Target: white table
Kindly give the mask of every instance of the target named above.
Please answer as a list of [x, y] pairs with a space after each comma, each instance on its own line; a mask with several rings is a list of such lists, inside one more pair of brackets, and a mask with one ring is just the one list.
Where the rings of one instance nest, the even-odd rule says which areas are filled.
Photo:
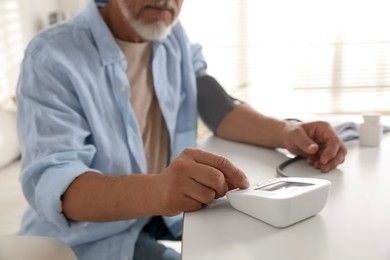
[[[332, 184], [330, 195], [325, 208], [317, 215], [286, 228], [275, 228], [232, 208], [224, 197], [198, 211], [185, 214], [184, 220], [182, 260], [233, 259], [275, 259], [323, 260], [354, 259], [371, 260], [390, 259], [390, 134], [385, 135], [379, 148], [360, 147], [357, 140], [348, 142], [347, 147], [349, 152], [346, 161], [336, 169], [326, 174], [322, 174], [310, 166], [303, 160], [296, 162], [285, 169], [290, 176], [320, 178], [330, 180]], [[243, 170], [247, 175], [251, 183], [267, 180], [276, 176], [275, 167], [287, 158], [275, 151], [227, 141], [216, 137], [208, 137], [200, 146], [205, 149], [225, 156]]]
[[44, 237], [32, 236], [34, 237], [27, 236], [23, 236], [10, 235], [6, 236], [0, 236], [0, 259], [3, 260], [71, 260], [77, 260], [77, 258], [73, 251], [66, 245], [62, 242], [52, 238]]

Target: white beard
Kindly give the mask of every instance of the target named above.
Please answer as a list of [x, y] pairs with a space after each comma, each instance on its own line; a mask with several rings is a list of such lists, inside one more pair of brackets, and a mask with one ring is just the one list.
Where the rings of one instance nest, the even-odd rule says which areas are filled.
[[[118, 0], [119, 6], [123, 16], [124, 16], [128, 23], [135, 31], [138, 34], [143, 38], [150, 41], [160, 40], [166, 37], [171, 31], [171, 30], [178, 20], [176, 16], [175, 20], [169, 25], [165, 25], [164, 21], [160, 21], [153, 23], [147, 24], [137, 19], [131, 11], [128, 6], [125, 2], [125, 0]], [[172, 9], [176, 10], [177, 8], [176, 4], [171, 0], [150, 0], [149, 3], [154, 6], [167, 6]]]

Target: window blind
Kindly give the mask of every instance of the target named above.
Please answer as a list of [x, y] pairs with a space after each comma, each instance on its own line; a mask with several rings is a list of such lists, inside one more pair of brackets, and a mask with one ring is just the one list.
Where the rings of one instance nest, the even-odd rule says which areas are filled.
[[20, 61], [21, 61], [23, 49], [23, 41], [20, 11], [20, 4], [18, 0], [1, 0], [0, 3], [0, 102], [14, 94], [15, 86], [18, 74]]
[[203, 45], [206, 58], [210, 66], [209, 73], [213, 75], [233, 94], [243, 92], [245, 99], [256, 107], [267, 112], [285, 113], [286, 106], [290, 112], [321, 113], [360, 113], [368, 111], [377, 111], [390, 114], [390, 31], [387, 26], [390, 22], [390, 16], [386, 13], [390, 6], [390, 2], [385, 0], [298, 0], [294, 1], [284, 0], [269, 1], [261, 0], [199, 0], [184, 2], [181, 19], [189, 34]]

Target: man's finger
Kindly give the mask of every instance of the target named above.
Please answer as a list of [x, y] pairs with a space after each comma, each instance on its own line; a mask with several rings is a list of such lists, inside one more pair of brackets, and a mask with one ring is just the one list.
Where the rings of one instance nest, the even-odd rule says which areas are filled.
[[221, 171], [214, 167], [207, 165], [199, 163], [195, 165], [193, 171], [197, 173], [192, 176], [192, 177], [195, 181], [214, 190], [216, 194], [215, 198], [223, 197], [227, 191], [227, 187], [226, 180], [224, 175]]
[[208, 165], [213, 167], [217, 169], [222, 172], [230, 186], [237, 188], [249, 188], [249, 182], [245, 174], [239, 169], [235, 166], [227, 159], [222, 156], [217, 155], [209, 152], [203, 151], [199, 149], [193, 149], [189, 148], [191, 149], [186, 149], [183, 153], [183, 155], [187, 155], [192, 157], [197, 163]]
[[336, 156], [340, 148], [340, 144], [336, 141], [333, 140], [326, 143], [326, 146], [321, 154], [320, 159], [320, 163], [322, 164], [326, 164]]
[[193, 181], [189, 182], [185, 185], [185, 195], [203, 204], [208, 204], [214, 200], [216, 196], [216, 194], [215, 190], [196, 182], [197, 181], [191, 180]]
[[298, 137], [296, 141], [296, 145], [305, 153], [309, 155], [313, 155], [314, 154], [318, 151], [319, 147], [317, 143], [310, 138], [304, 131], [302, 131], [300, 136]]

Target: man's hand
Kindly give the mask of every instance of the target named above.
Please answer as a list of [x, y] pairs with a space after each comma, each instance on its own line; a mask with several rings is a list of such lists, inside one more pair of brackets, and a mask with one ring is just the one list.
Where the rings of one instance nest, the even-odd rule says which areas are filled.
[[194, 211], [211, 202], [215, 199], [224, 196], [228, 190], [236, 188], [247, 188], [249, 184], [245, 174], [225, 158], [220, 156], [197, 149], [185, 149], [161, 174], [134, 174], [118, 176], [107, 175], [94, 172], [86, 172], [74, 180], [62, 196], [64, 216], [75, 221], [89, 221], [96, 222], [132, 219], [146, 216], [157, 215], [173, 216], [185, 211]]
[[285, 129], [284, 141], [285, 147], [291, 152], [306, 158], [309, 164], [323, 172], [327, 172], [335, 168], [344, 161], [347, 151], [343, 143], [334, 131], [328, 122], [317, 121], [316, 122], [304, 123], [296, 124], [298, 123], [289, 123]]
[[213, 200], [224, 196], [228, 190], [238, 188], [247, 188], [249, 184], [245, 174], [224, 157], [220, 156], [197, 149], [186, 149], [160, 174], [155, 175], [155, 179], [154, 186], [151, 190], [158, 196], [157, 203], [158, 210], [160, 215], [172, 216], [180, 213], [184, 211], [194, 211], [199, 209], [205, 204], [212, 202]]

